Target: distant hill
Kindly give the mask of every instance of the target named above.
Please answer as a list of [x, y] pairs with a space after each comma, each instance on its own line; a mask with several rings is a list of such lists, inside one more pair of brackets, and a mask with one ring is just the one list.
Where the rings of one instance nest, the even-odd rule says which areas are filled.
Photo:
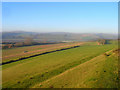
[[59, 32], [55, 32], [45, 33], [31, 32], [17, 31], [15, 32], [2, 32], [2, 37], [3, 41], [14, 40], [22, 40], [28, 37], [30, 37], [34, 39], [34, 40], [43, 41], [59, 41], [57, 42], [62, 41], [87, 41], [101, 39], [117, 39], [118, 37], [118, 35], [116, 34], [112, 34], [96, 33], [75, 33]]

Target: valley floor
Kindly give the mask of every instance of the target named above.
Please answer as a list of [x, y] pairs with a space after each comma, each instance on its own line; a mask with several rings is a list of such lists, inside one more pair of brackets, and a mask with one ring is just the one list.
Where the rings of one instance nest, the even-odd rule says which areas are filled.
[[43, 55], [29, 58], [25, 60], [21, 61], [19, 61], [4, 65], [2, 65], [3, 71], [2, 69], [3, 83], [3, 88], [117, 88], [118, 86], [118, 53], [114, 52], [117, 48], [118, 50], [117, 43], [108, 44], [104, 45], [97, 45], [89, 43], [90, 44], [86, 44], [79, 47], [61, 51], [57, 52], [50, 53]]

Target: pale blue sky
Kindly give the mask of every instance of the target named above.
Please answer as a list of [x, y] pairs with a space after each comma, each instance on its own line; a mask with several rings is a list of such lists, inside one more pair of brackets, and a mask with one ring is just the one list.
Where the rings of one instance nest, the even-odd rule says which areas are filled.
[[116, 2], [4, 2], [2, 8], [2, 13], [3, 31], [27, 31], [46, 32], [66, 32], [85, 33], [117, 33], [118, 31], [118, 3]]

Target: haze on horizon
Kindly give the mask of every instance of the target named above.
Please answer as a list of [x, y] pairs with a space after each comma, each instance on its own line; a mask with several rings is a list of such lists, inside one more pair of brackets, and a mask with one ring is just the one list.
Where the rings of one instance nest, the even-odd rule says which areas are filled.
[[118, 33], [118, 6], [117, 2], [4, 2], [2, 5], [2, 17], [3, 15], [2, 21], [3, 27], [3, 31], [20, 31], [39, 32], [62, 32], [81, 33]]

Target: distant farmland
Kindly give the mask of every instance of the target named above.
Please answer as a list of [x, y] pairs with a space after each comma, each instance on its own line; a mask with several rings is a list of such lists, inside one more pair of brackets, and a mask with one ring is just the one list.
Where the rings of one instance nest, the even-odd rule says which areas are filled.
[[[2, 80], [3, 78], [2, 84], [3, 82], [3, 88], [117, 88], [118, 86], [118, 52], [117, 54], [118, 46], [117, 41], [111, 41], [111, 43], [109, 44], [101, 45], [97, 45], [97, 43], [95, 42], [88, 42], [80, 43], [78, 42], [74, 43], [56, 44], [49, 46], [42, 46], [44, 47], [39, 46], [35, 46], [23, 47], [5, 50], [3, 50], [3, 57], [5, 61], [2, 62], [6, 62], [18, 58], [20, 58], [22, 54], [24, 57], [27, 56], [39, 53], [41, 53], [42, 52], [38, 50], [43, 50], [46, 48], [45, 52], [51, 50], [55, 50], [69, 47], [79, 45], [80, 47], [63, 50], [37, 56], [26, 59], [19, 61], [3, 65], [2, 64], [3, 71], [2, 76], [3, 74]], [[14, 55], [16, 53], [15, 57], [10, 57], [10, 59], [5, 58], [6, 55], [7, 56]], [[20, 53], [22, 53], [26, 50], [29, 52], [25, 54], [26, 55]], [[33, 53], [28, 53], [30, 52], [35, 52]]]
[[24, 57], [33, 55], [41, 53], [48, 51], [51, 51], [63, 48], [71, 47], [77, 45], [81, 45], [84, 43], [82, 42], [76, 42], [72, 43], [61, 43], [55, 44], [41, 45], [32, 46], [20, 47], [8, 49], [3, 49], [2, 52], [2, 59], [3, 61], [1, 62], [11, 61], [9, 60], [14, 60]]

